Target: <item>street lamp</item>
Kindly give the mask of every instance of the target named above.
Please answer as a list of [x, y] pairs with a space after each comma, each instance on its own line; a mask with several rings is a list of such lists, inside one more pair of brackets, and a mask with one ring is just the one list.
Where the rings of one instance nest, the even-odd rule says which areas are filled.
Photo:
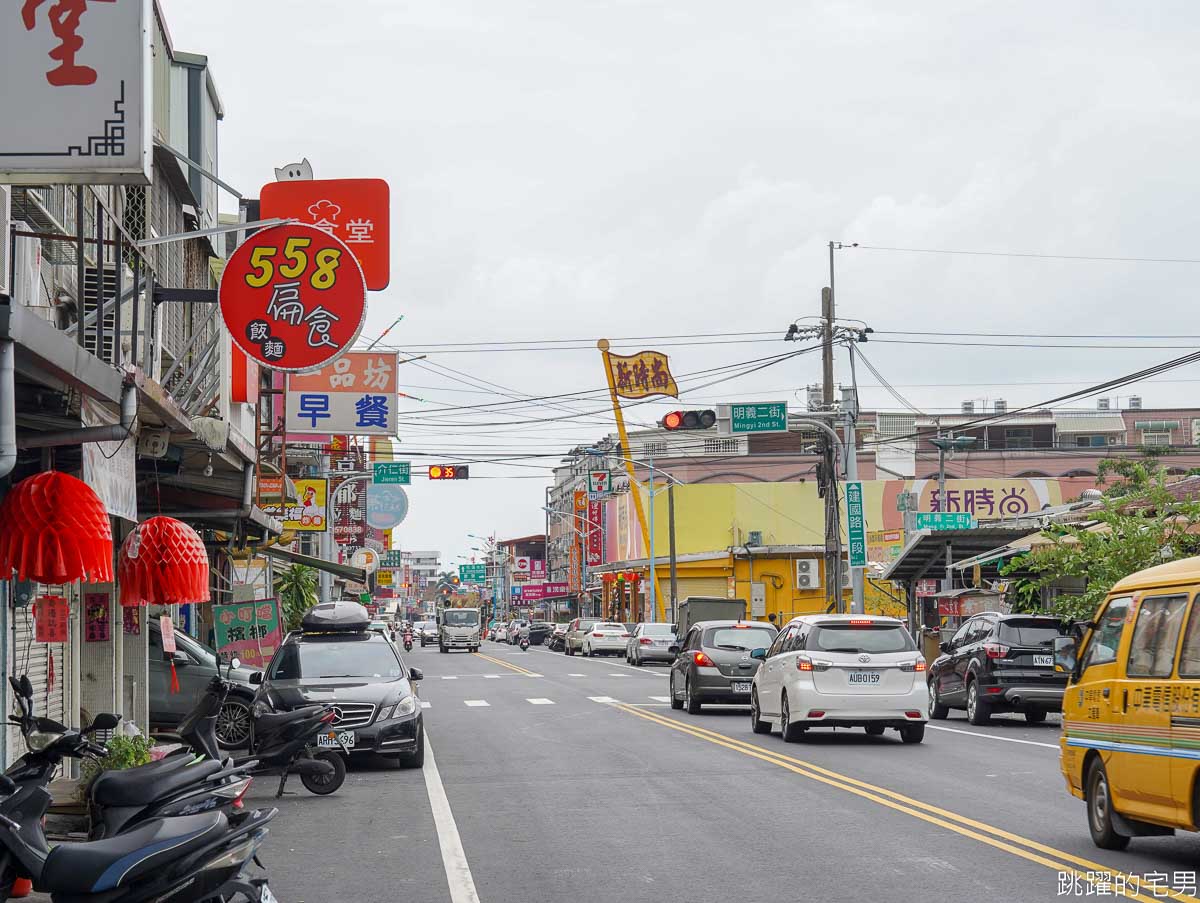
[[939, 436], [930, 440], [933, 445], [939, 449], [939, 502], [943, 507], [945, 503], [945, 461], [947, 451], [958, 451], [972, 448], [978, 440], [973, 436], [943, 437]]

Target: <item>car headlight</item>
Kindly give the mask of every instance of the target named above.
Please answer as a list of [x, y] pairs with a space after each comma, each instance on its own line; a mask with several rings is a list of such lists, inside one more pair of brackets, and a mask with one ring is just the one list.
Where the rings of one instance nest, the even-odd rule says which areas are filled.
[[400, 700], [391, 707], [383, 710], [380, 720], [387, 720], [412, 714], [416, 709], [416, 701], [414, 696], [406, 696]]

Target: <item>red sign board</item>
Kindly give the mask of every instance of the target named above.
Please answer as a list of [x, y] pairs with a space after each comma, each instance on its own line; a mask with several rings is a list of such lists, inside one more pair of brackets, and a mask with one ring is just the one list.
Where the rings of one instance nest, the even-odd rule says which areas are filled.
[[304, 373], [333, 362], [346, 352], [360, 333], [366, 314], [366, 289], [360, 267], [348, 248], [337, 238], [314, 226], [295, 223], [269, 227], [252, 234], [231, 256], [223, 272], [219, 290], [221, 314], [235, 344], [249, 357], [270, 369]]
[[602, 503], [597, 500], [588, 502], [588, 521], [586, 525], [587, 535], [587, 563], [589, 567], [601, 564], [603, 560]]
[[35, 641], [43, 643], [66, 643], [69, 638], [69, 604], [66, 598], [59, 596], [43, 596], [34, 603]]
[[383, 179], [339, 179], [334, 180], [301, 180], [268, 183], [262, 187], [260, 198], [260, 213], [263, 218], [290, 218], [315, 227], [339, 239], [350, 249], [361, 267], [368, 290], [386, 289], [390, 280], [389, 186]]

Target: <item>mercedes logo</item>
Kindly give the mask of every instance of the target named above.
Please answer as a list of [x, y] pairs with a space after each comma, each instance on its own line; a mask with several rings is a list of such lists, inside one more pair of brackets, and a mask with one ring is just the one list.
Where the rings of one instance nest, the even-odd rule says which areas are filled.
[[334, 723], [340, 723], [343, 718], [342, 710], [339, 707], [335, 706], [331, 709], [334, 715]]
[[863, 653], [858, 656], [858, 660], [861, 662], [866, 663], [871, 661], [871, 655]]

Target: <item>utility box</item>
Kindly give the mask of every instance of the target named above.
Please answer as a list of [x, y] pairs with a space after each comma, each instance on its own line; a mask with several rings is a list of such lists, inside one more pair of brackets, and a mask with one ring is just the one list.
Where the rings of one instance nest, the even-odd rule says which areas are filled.
[[676, 635], [682, 637], [695, 623], [711, 620], [744, 620], [747, 615], [747, 605], [744, 599], [729, 599], [717, 597], [707, 597], [689, 596], [678, 604], [678, 621], [676, 627]]

